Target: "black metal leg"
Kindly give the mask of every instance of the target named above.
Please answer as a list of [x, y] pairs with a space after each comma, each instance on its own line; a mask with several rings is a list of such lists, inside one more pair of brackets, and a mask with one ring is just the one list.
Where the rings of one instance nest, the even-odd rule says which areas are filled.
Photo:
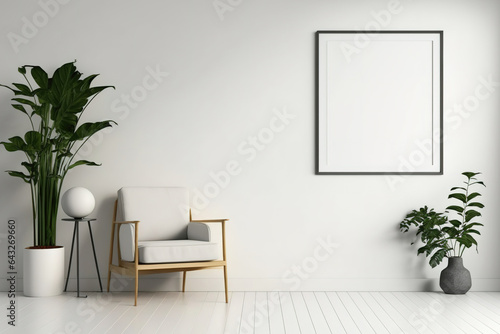
[[77, 220], [76, 225], [77, 223], [77, 229], [76, 227], [77, 233], [77, 297], [80, 297], [79, 292], [79, 225], [78, 227], [79, 223]]
[[77, 224], [77, 222], [75, 222], [74, 230], [73, 233], [72, 244], [70, 254], [69, 266], [68, 269], [66, 281], [65, 285], [64, 292], [66, 292], [69, 278], [72, 261], [72, 257], [73, 253], [75, 239]]
[[101, 292], [103, 292], [103, 290], [100, 276], [96, 254], [95, 249], [91, 227], [90, 221], [88, 221], [88, 226], [91, 240], [93, 251], [94, 258], [97, 272], [100, 288]]
[[82, 296], [80, 296], [79, 277], [79, 228], [78, 226], [80, 221], [77, 221], [77, 226], [76, 230], [77, 234], [77, 271], [77, 297], [85, 298], [87, 297], [86, 295]]

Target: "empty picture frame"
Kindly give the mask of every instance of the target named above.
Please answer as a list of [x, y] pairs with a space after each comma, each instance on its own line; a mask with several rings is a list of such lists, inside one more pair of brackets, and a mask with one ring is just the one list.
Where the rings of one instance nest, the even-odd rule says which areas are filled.
[[443, 174], [443, 31], [316, 31], [316, 174]]

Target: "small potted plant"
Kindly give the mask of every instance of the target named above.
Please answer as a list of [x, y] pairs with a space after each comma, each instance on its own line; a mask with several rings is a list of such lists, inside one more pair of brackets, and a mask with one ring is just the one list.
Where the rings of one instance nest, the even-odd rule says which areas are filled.
[[24, 249], [23, 256], [24, 263], [23, 278], [25, 296], [48, 296], [62, 293], [64, 280], [64, 248], [56, 245], [56, 226], [60, 195], [64, 179], [70, 169], [82, 165], [95, 166], [99, 164], [85, 160], [74, 160], [79, 150], [91, 136], [103, 129], [111, 126], [114, 122], [109, 120], [91, 123], [79, 124], [79, 120], [89, 104], [99, 93], [112, 86], [91, 87], [92, 82], [98, 75], [93, 75], [83, 78], [73, 62], [62, 65], [51, 77], [39, 66], [26, 65], [19, 68], [19, 72], [27, 83], [14, 83], [10, 86], [0, 85], [13, 91], [12, 105], [14, 109], [21, 112], [29, 121], [28, 130], [1, 143], [8, 152], [23, 152], [27, 161], [22, 162], [23, 171], [7, 171], [11, 176], [20, 178], [30, 185], [33, 222], [33, 245]]
[[[466, 179], [463, 186], [451, 188], [448, 198], [459, 202], [458, 206], [454, 204], [447, 207], [445, 213], [440, 213], [426, 207], [411, 211], [400, 224], [400, 230], [404, 233], [409, 231], [413, 225], [416, 229], [416, 234], [424, 245], [417, 249], [417, 255], [424, 253], [426, 257], [430, 257], [429, 264], [433, 268], [440, 264], [444, 257], [448, 257], [448, 267], [441, 272], [440, 279], [440, 286], [446, 294], [465, 294], [472, 286], [470, 273], [463, 265], [462, 257], [465, 250], [475, 245], [477, 251], [477, 241], [473, 235], [481, 235], [477, 228], [484, 225], [475, 220], [482, 215], [479, 211], [485, 206], [477, 199], [482, 195], [471, 188], [486, 185], [475, 177], [481, 173], [463, 172]], [[449, 218], [446, 213], [457, 215], [453, 220]]]

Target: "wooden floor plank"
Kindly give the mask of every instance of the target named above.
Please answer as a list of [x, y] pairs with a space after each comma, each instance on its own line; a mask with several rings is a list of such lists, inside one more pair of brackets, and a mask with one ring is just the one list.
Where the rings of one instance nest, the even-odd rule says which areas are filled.
[[[155, 307], [150, 305], [151, 301], [155, 299], [156, 293], [154, 292], [141, 292], [141, 303], [136, 306], [128, 305], [123, 306], [128, 306], [125, 311], [121, 316], [108, 330], [111, 333], [122, 333], [126, 331], [129, 326], [134, 326], [134, 322], [140, 323], [141, 319], [140, 316], [145, 314], [153, 308]], [[139, 332], [140, 328], [135, 332], [135, 333]]]
[[298, 322], [301, 333], [317, 333], [317, 332], [312, 321], [310, 313], [308, 308], [303, 297], [302, 292], [291, 292], [291, 296]]
[[270, 329], [268, 300], [268, 296], [267, 292], [256, 292], [255, 306], [254, 329], [254, 334], [270, 334]]
[[141, 329], [138, 333], [145, 334], [156, 333], [165, 319], [170, 313], [173, 307], [177, 302], [178, 299], [181, 298], [182, 294], [181, 292], [166, 292], [161, 302], [155, 310], [153, 310], [151, 315], [148, 321], [143, 325]]
[[360, 310], [354, 302], [350, 296], [348, 292], [338, 292], [337, 294], [339, 298], [344, 306], [348, 311], [351, 317], [359, 329], [363, 334], [375, 334], [374, 330], [370, 324], [367, 320], [365, 316]]
[[198, 317], [190, 334], [202, 334], [206, 332], [207, 326], [211, 323], [215, 306], [218, 296], [218, 292], [208, 292], [205, 300], [203, 304]]
[[418, 308], [408, 319], [409, 322], [414, 325], [420, 333], [427, 333], [460, 334], [465, 332], [445, 317], [440, 316], [439, 310], [434, 309], [432, 306], [434, 306], [424, 302], [421, 298], [416, 297], [416, 294], [411, 292], [400, 292], [395, 294], [398, 299], [404, 304], [413, 304]]
[[[420, 310], [416, 304], [412, 303], [402, 303], [396, 296], [397, 292], [385, 292], [381, 294], [400, 315], [405, 319], [409, 325], [411, 325], [416, 332], [421, 332], [421, 326], [420, 326], [412, 321]], [[429, 330], [431, 333], [433, 331]]]
[[385, 311], [389, 316], [405, 334], [419, 334], [419, 332], [409, 323], [407, 318], [404, 317], [397, 308], [388, 300], [386, 296], [391, 293], [387, 292], [370, 292], [370, 294]]
[[152, 321], [152, 317], [157, 308], [165, 302], [165, 298], [167, 298], [167, 292], [155, 292], [152, 297], [146, 305], [138, 312], [133, 320], [127, 327], [122, 330], [121, 334], [135, 334], [140, 333], [145, 326]]
[[354, 303], [366, 319], [370, 325], [377, 334], [389, 334], [388, 330], [373, 311], [362, 297], [358, 292], [349, 292], [348, 294]]
[[172, 329], [171, 333], [192, 333], [194, 326], [197, 322], [192, 319], [200, 319], [203, 307], [206, 303], [208, 292], [189, 292], [192, 296], [187, 302], [186, 308], [179, 320], [177, 325]]
[[229, 306], [231, 302], [232, 297], [232, 293], [229, 291], [228, 298], [228, 303], [225, 302], [225, 292], [219, 292], [217, 298], [214, 308], [212, 318], [210, 323], [207, 327], [205, 332], [206, 334], [217, 333], [223, 333], [227, 319], [229, 311]]
[[174, 334], [181, 333], [190, 333], [195, 323], [192, 319], [197, 319], [207, 295], [207, 292], [184, 292], [180, 299], [180, 304], [172, 309], [171, 316], [168, 321], [164, 321], [162, 325], [158, 330], [159, 333], [170, 333]]
[[391, 334], [398, 333], [403, 333], [402, 328], [398, 326], [398, 324], [391, 318], [389, 314], [376, 300], [370, 292], [359, 292], [359, 295], [370, 309], [384, 326]]
[[285, 329], [286, 334], [292, 334], [301, 333], [297, 317], [291, 296], [289, 292], [283, 292], [280, 296], [280, 300]]
[[245, 292], [244, 297], [242, 309], [240, 325], [238, 329], [238, 333], [243, 334], [253, 333], [255, 324], [255, 310], [256, 292]]
[[[130, 311], [131, 308], [135, 308], [135, 306], [131, 306], [124, 303], [118, 303], [115, 308], [104, 317], [99, 322], [93, 321], [94, 326], [91, 330], [86, 333], [92, 334], [96, 334], [105, 333], [109, 330], [116, 324], [122, 322], [130, 323], [130, 319], [124, 318], [123, 319], [123, 315], [127, 313], [130, 314], [135, 311]], [[142, 301], [141, 305], [136, 307], [142, 309], [147, 302], [152, 296], [152, 294], [143, 293], [141, 297]]]
[[472, 326], [462, 318], [455, 313], [453, 304], [456, 302], [456, 296], [451, 295], [439, 294], [435, 292], [427, 292], [429, 293], [421, 292], [423, 293], [414, 294], [413, 297], [416, 298], [421, 298], [427, 305], [426, 309], [430, 310], [431, 314], [439, 315], [433, 318], [439, 319], [437, 321], [443, 317], [447, 319], [454, 324], [463, 331], [468, 334], [477, 334], [481, 332]]
[[243, 292], [233, 292], [231, 300], [228, 311], [227, 319], [224, 330], [224, 334], [233, 334], [238, 333], [240, 328], [241, 318], [245, 293]]
[[342, 302], [337, 292], [327, 292], [326, 294], [333, 308], [337, 314], [346, 332], [350, 334], [353, 333], [361, 333], [359, 328], [352, 318], [350, 313]]
[[321, 334], [332, 333], [326, 320], [323, 312], [314, 293], [315, 292], [301, 292], [309, 312], [310, 316], [316, 332]]
[[[34, 298], [39, 300], [29, 305], [30, 312], [26, 314], [21, 310], [21, 314], [26, 317], [17, 329], [22, 329], [22, 332], [30, 333], [38, 331], [51, 333], [65, 328], [69, 322], [71, 318], [75, 316], [75, 309], [81, 306], [83, 302], [87, 300], [87, 298], [77, 298], [72, 295], [74, 294], [65, 294], [66, 298], [58, 298], [50, 297], [42, 304], [38, 303], [44, 301], [45, 298]], [[95, 294], [89, 293], [90, 300], [95, 297]]]
[[[455, 315], [461, 318], [462, 322], [466, 323], [472, 327], [482, 333], [489, 334], [498, 334], [499, 332], [495, 330], [488, 325], [492, 322], [487, 323], [481, 321], [488, 319], [479, 313], [472, 307], [468, 303], [469, 297], [466, 295], [455, 295], [456, 299], [454, 300], [452, 304], [448, 304], [452, 311]], [[442, 300], [437, 296], [445, 294], [439, 294], [435, 293], [431, 295], [435, 300]]]
[[313, 292], [318, 302], [319, 307], [320, 307], [328, 325], [331, 332], [337, 334], [337, 333], [342, 334], [346, 334], [345, 328], [341, 322], [338, 315], [336, 311], [333, 307], [328, 297], [325, 292]]
[[133, 299], [133, 293], [97, 293], [93, 299], [90, 295], [87, 299], [80, 300], [85, 304], [79, 306], [74, 310], [78, 316], [72, 320], [78, 324], [78, 330], [81, 330], [81, 333], [88, 333], [119, 306], [123, 305], [123, 301]]
[[492, 303], [486, 299], [483, 298], [479, 295], [473, 292], [471, 292], [467, 293], [471, 303], [480, 310], [489, 316], [490, 318], [495, 319], [500, 319], [500, 296], [498, 297], [499, 301], [498, 306], [494, 303]]
[[496, 306], [496, 308], [500, 308], [500, 292], [473, 292], [471, 293], [478, 296], [481, 297], [481, 301], [482, 300]]
[[284, 323], [282, 310], [281, 306], [280, 297], [281, 292], [276, 291], [272, 291], [267, 294], [268, 302], [269, 322], [270, 334], [285, 334], [285, 327]]

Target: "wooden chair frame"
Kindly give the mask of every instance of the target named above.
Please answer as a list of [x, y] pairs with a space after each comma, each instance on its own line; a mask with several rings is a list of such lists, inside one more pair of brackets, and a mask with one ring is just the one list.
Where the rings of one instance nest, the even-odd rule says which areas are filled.
[[[143, 264], [138, 262], [138, 230], [140, 221], [116, 221], [117, 211], [117, 205], [118, 201], [116, 200], [114, 205], [114, 209], [111, 233], [111, 239], [109, 260], [107, 284], [107, 291], [109, 292], [110, 286], [111, 272], [126, 276], [133, 276], [135, 279], [135, 297], [134, 306], [137, 306], [138, 288], [138, 281], [139, 275], [159, 273], [183, 272], [182, 287], [182, 292], [185, 292], [186, 276], [187, 271], [191, 271], [219, 267], [223, 267], [225, 296], [225, 302], [228, 303], [227, 263], [226, 258], [225, 224], [228, 219], [198, 220], [193, 220], [190, 212], [189, 214], [190, 222], [209, 223], [220, 223], [222, 228], [222, 251], [223, 259], [210, 261], [198, 262], [165, 263]], [[118, 265], [113, 265], [113, 252], [115, 231], [118, 227], [118, 231], [123, 224], [135, 224], [135, 251], [134, 262], [125, 261], [121, 258], [119, 234], [117, 231], [117, 245]]]

